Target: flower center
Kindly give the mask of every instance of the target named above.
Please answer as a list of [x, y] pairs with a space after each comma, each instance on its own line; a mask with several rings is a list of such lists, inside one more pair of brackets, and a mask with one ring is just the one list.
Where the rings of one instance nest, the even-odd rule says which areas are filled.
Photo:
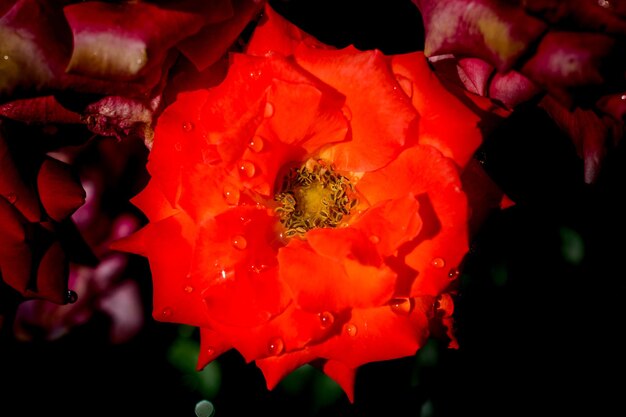
[[275, 198], [281, 205], [275, 209], [279, 216], [281, 222], [286, 229], [284, 237], [302, 236], [311, 228], [336, 227], [357, 203], [352, 185], [346, 176], [338, 174], [331, 166], [320, 160], [315, 162], [311, 160], [299, 168], [292, 168], [285, 177], [280, 192], [276, 194]]

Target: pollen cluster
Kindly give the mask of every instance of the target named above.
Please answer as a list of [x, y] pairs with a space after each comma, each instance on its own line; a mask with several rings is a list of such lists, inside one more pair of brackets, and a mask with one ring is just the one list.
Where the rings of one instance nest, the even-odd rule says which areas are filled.
[[275, 196], [275, 200], [281, 204], [275, 209], [285, 229], [284, 237], [301, 236], [313, 228], [336, 227], [341, 223], [344, 218], [357, 203], [353, 187], [348, 178], [336, 172], [332, 166], [319, 159], [318, 161], [310, 161], [298, 168], [292, 168], [285, 177], [280, 191]]

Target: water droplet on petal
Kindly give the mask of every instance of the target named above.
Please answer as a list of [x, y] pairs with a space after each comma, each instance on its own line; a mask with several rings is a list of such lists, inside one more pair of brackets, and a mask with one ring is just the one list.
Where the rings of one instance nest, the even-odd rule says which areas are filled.
[[228, 205], [237, 205], [239, 200], [240, 194], [239, 190], [235, 187], [231, 185], [228, 184], [224, 186], [223, 191], [223, 196]]
[[240, 172], [244, 175], [249, 178], [252, 178], [255, 174], [256, 170], [255, 166], [252, 162], [248, 161], [242, 161], [239, 167]]
[[410, 298], [393, 298], [389, 303], [390, 308], [394, 313], [402, 315], [406, 315], [410, 314], [414, 307], [414, 300]]
[[458, 277], [460, 273], [459, 269], [453, 268], [449, 270], [448, 276], [450, 279], [454, 279]]
[[434, 258], [431, 262], [432, 266], [436, 268], [443, 268], [445, 265], [445, 261], [441, 258], [437, 257], [439, 258]]
[[265, 108], [264, 111], [264, 117], [267, 118], [271, 118], [274, 114], [274, 105], [270, 102], [266, 102]]
[[221, 268], [216, 266], [217, 270], [217, 279], [221, 281], [225, 281], [233, 279], [235, 275], [235, 271], [234, 268], [230, 267]]
[[247, 241], [244, 236], [238, 235], [232, 238], [232, 245], [236, 248], [240, 250], [246, 249], [247, 245]]
[[165, 319], [171, 318], [173, 314], [173, 310], [169, 307], [164, 307], [161, 311], [161, 317]]
[[191, 132], [194, 128], [195, 127], [193, 123], [189, 121], [187, 121], [182, 124], [182, 127], [185, 132]]
[[318, 314], [320, 321], [320, 322], [322, 329], [327, 329], [332, 326], [334, 322], [334, 318], [333, 314], [327, 311]]
[[282, 339], [278, 337], [271, 339], [268, 344], [268, 350], [269, 354], [274, 355], [278, 355], [283, 352], [284, 347], [284, 343]]
[[176, 142], [174, 145], [175, 150], [180, 152], [182, 149], [182, 144], [180, 142]]
[[376, 235], [371, 235], [369, 238], [370, 241], [374, 244], [376, 244], [380, 243], [380, 237]]
[[192, 293], [194, 289], [192, 288], [194, 287], [187, 285], [189, 286], [185, 286], [184, 289], [185, 293], [189, 293], [188, 294]]
[[358, 330], [356, 326], [356, 325], [350, 323], [345, 326], [345, 330], [348, 335], [352, 337], [356, 336]]
[[12, 192], [9, 192], [6, 196], [6, 198], [10, 204], [15, 204], [17, 200], [17, 196], [16, 193]]
[[402, 75], [398, 74], [394, 74], [398, 83], [403, 91], [409, 98], [413, 98], [413, 85], [412, 81], [408, 78]]
[[78, 296], [76, 292], [72, 290], [68, 290], [65, 297], [66, 303], [71, 304], [75, 303], [78, 299]]
[[347, 105], [344, 105], [341, 110], [343, 114], [347, 121], [351, 121], [352, 117], [352, 113], [350, 109]]
[[215, 348], [211, 346], [208, 346], [205, 350], [205, 354], [209, 357], [213, 356], [215, 353]]
[[263, 148], [264, 144], [263, 140], [260, 136], [256, 135], [251, 140], [249, 144], [250, 149], [251, 149], [255, 152], [260, 152]]

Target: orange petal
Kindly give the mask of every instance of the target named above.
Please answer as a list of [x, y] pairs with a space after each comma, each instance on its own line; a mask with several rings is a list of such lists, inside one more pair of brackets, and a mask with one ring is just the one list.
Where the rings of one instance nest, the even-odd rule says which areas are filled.
[[152, 177], [151, 181], [156, 181], [165, 196], [171, 205], [175, 206], [178, 195], [182, 165], [193, 164], [202, 161], [203, 150], [209, 148], [204, 137], [205, 131], [200, 119], [200, 110], [207, 99], [207, 91], [198, 90], [190, 93], [180, 93], [174, 103], [167, 107], [158, 119], [155, 129], [155, 140], [149, 155], [147, 167]]
[[[432, 70], [422, 52], [415, 52], [406, 54], [394, 55], [391, 59], [392, 70], [410, 96], [413, 105], [420, 115], [419, 138], [419, 143], [432, 145], [442, 152], [446, 156], [452, 158], [461, 166], [465, 165], [482, 142], [483, 136], [479, 124], [481, 117], [472, 111], [470, 106], [460, 100], [446, 89]], [[410, 90], [405, 86], [408, 82]]]
[[161, 221], [150, 224], [145, 238], [146, 250], [152, 274], [153, 290], [153, 316], [156, 320], [202, 326], [207, 324], [206, 311], [199, 284], [190, 273], [192, 253], [197, 232], [195, 224], [185, 213], [181, 212]]
[[[355, 254], [354, 248], [359, 246], [350, 247], [350, 241], [336, 242], [342, 238], [339, 234], [334, 240], [332, 232], [323, 237], [319, 236], [315, 238], [317, 247], [325, 249], [326, 256], [317, 252], [308, 243], [293, 239], [287, 246], [280, 249], [278, 256], [280, 277], [285, 281], [291, 290], [298, 305], [308, 311], [318, 312], [329, 311], [335, 312], [354, 306], [369, 306], [382, 304], [392, 296], [395, 282], [395, 274], [384, 265], [363, 264], [357, 260], [363, 254]], [[343, 255], [331, 253], [333, 247], [345, 252]], [[365, 236], [361, 236], [361, 243], [370, 243]], [[328, 247], [324, 248], [323, 242], [328, 242]], [[373, 256], [378, 256], [374, 249]], [[333, 229], [319, 229], [320, 231]]]
[[177, 213], [178, 209], [175, 209], [162, 191], [154, 181], [149, 181], [143, 189], [129, 201], [138, 207], [149, 220], [153, 222], [166, 218]]
[[361, 309], [353, 309], [351, 316], [343, 327], [342, 333], [318, 345], [310, 346], [312, 351], [322, 357], [341, 362], [347, 367], [355, 369], [359, 366], [366, 363], [393, 359], [413, 355], [425, 342], [429, 334], [429, 327], [428, 316], [433, 308], [432, 298], [418, 299], [414, 299], [410, 309], [398, 309], [390, 305], [375, 308]]
[[414, 196], [408, 194], [406, 197], [382, 201], [370, 208], [351, 225], [355, 228], [362, 231], [377, 248], [379, 253], [383, 256], [390, 256], [397, 250], [399, 246], [413, 239], [421, 229], [422, 222], [419, 216], [419, 204]]
[[406, 247], [407, 253], [402, 254], [407, 265], [419, 272], [415, 282], [405, 284], [412, 286], [411, 295], [438, 295], [457, 275], [455, 271], [468, 249], [468, 216], [467, 199], [462, 190], [458, 172], [453, 162], [431, 146], [417, 146], [405, 150], [399, 157], [386, 167], [378, 171], [364, 175], [357, 185], [357, 189], [371, 202], [375, 203], [386, 198], [397, 198], [411, 192], [417, 196], [420, 206], [419, 214], [424, 225], [411, 247]]
[[295, 54], [296, 62], [304, 68], [346, 96], [346, 116], [350, 122], [352, 130], [352, 141], [335, 145], [328, 151], [327, 158], [333, 161], [338, 169], [349, 171], [369, 171], [385, 166], [416, 133], [418, 114], [398, 84], [381, 52], [377, 51], [368, 51], [362, 52], [350, 47], [339, 50], [329, 50], [315, 49], [300, 45]]

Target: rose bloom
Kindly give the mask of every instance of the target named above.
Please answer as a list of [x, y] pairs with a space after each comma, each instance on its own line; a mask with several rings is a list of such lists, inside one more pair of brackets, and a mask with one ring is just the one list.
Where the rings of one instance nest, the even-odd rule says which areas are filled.
[[[452, 289], [468, 247], [469, 205], [461, 175], [482, 139], [478, 117], [438, 81], [421, 52], [387, 56], [377, 50], [335, 49], [304, 33], [266, 6], [264, 17], [257, 26], [244, 53], [231, 53], [229, 72], [222, 83], [212, 88], [179, 94], [158, 120], [147, 166], [152, 179], [132, 201], [148, 216], [149, 223], [140, 231], [114, 245], [119, 250], [135, 252], [149, 258], [154, 288], [153, 315], [156, 320], [200, 326], [199, 369], [233, 347], [262, 370], [270, 390], [289, 372], [308, 362], [318, 366], [342, 387], [352, 402], [355, 372], [363, 364], [414, 355], [436, 327], [447, 326], [451, 347], [456, 345], [452, 331]], [[488, 109], [489, 103], [476, 97], [478, 105]]]

